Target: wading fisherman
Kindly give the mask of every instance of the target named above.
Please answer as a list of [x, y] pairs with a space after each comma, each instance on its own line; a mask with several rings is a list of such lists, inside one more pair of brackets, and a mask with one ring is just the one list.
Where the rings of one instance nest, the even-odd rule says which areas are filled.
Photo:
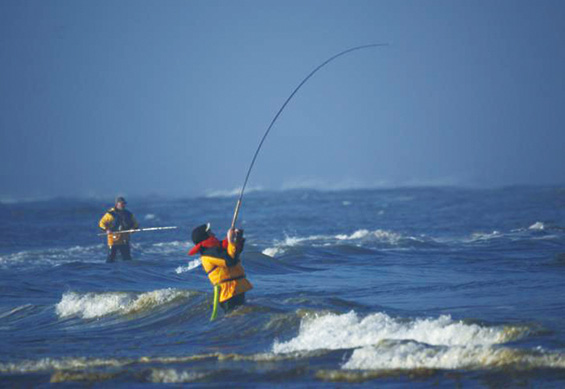
[[209, 223], [196, 227], [192, 232], [192, 239], [195, 245], [189, 252], [189, 255], [193, 255], [200, 254], [203, 268], [213, 286], [220, 285], [219, 299], [220, 305], [226, 313], [245, 303], [245, 292], [252, 289], [252, 285], [246, 278], [244, 269], [241, 263], [240, 256], [244, 245], [243, 230], [234, 229], [230, 229], [227, 234], [227, 238], [220, 242], [211, 230]]
[[99, 222], [99, 227], [106, 232], [109, 249], [108, 252], [107, 262], [115, 262], [117, 252], [119, 252], [123, 260], [131, 260], [130, 237], [130, 233], [118, 233], [116, 232], [134, 229], [138, 229], [139, 225], [132, 213], [125, 208], [127, 203], [124, 197], [117, 197], [113, 208], [109, 209]]

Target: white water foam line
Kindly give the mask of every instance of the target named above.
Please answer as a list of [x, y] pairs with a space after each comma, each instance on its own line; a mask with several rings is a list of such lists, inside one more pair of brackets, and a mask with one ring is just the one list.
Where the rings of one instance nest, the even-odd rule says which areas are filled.
[[173, 241], [169, 242], [154, 243], [150, 246], [143, 248], [144, 254], [157, 254], [155, 255], [164, 254], [173, 254], [186, 255], [189, 249], [194, 246], [192, 244], [186, 241]]
[[393, 318], [383, 313], [372, 314], [363, 318], [353, 311], [346, 314], [329, 314], [304, 318], [301, 323], [299, 333], [294, 339], [284, 342], [275, 341], [273, 351], [279, 353], [305, 350], [354, 348], [372, 345], [384, 340], [411, 340], [432, 345], [460, 346], [467, 345], [489, 345], [503, 343], [526, 335], [528, 330], [520, 327], [485, 327], [475, 324], [466, 324], [460, 321], [453, 321], [450, 316], [443, 315], [437, 318], [428, 318], [409, 320], [405, 320]]
[[61, 301], [57, 304], [55, 309], [57, 314], [60, 318], [64, 318], [76, 316], [85, 319], [90, 319], [97, 318], [112, 314], [128, 314], [135, 313], [152, 309], [179, 299], [185, 300], [191, 295], [190, 291], [169, 288], [165, 289], [142, 293], [120, 292], [84, 293], [68, 292], [63, 295]]
[[188, 383], [201, 380], [206, 378], [212, 375], [212, 373], [199, 372], [182, 370], [170, 369], [151, 369], [150, 381], [154, 383]]
[[59, 265], [65, 263], [77, 261], [84, 262], [101, 262], [100, 258], [105, 252], [105, 244], [87, 246], [77, 246], [66, 248], [57, 248], [42, 250], [28, 250], [6, 255], [0, 256], [0, 265], [26, 265], [30, 266], [45, 265]]
[[516, 368], [565, 368], [565, 354], [556, 352], [548, 352], [541, 349], [527, 350], [518, 350], [498, 345], [525, 337], [529, 332], [528, 327], [512, 326], [485, 326], [457, 321], [446, 315], [435, 318], [401, 319], [378, 313], [362, 317], [352, 311], [345, 314], [326, 314], [306, 317], [302, 319], [298, 335], [286, 342], [275, 340], [272, 349], [273, 353], [294, 353], [299, 351], [355, 349], [349, 360], [343, 364], [342, 369], [411, 369], [422, 368], [461, 369], [493, 368], [503, 366], [510, 366]]
[[458, 369], [475, 370], [479, 369], [511, 367], [515, 369], [550, 368], [565, 368], [565, 355], [554, 352], [547, 352], [540, 349], [532, 350], [521, 350], [504, 347], [498, 347], [481, 345], [467, 346], [433, 346], [412, 341], [381, 341], [377, 345], [364, 347], [356, 349], [342, 368], [346, 370], [416, 369]]
[[372, 231], [366, 229], [362, 229], [356, 231], [349, 235], [345, 234], [329, 235], [316, 235], [305, 237], [291, 237], [287, 236], [283, 241], [274, 241], [274, 246], [267, 248], [262, 251], [263, 254], [273, 257], [277, 255], [284, 254], [288, 248], [300, 246], [306, 243], [316, 247], [320, 247], [338, 244], [345, 242], [358, 245], [370, 243], [384, 244], [392, 247], [400, 246], [405, 243], [422, 242], [430, 241], [430, 238], [420, 238], [409, 236], [405, 236], [395, 232], [379, 229]]

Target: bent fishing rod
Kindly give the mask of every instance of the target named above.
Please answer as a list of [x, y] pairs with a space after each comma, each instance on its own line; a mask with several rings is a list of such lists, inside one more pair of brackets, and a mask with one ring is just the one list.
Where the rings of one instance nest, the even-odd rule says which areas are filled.
[[380, 43], [376, 44], [370, 44], [353, 47], [336, 54], [325, 61], [318, 66], [306, 76], [294, 90], [286, 100], [281, 107], [272, 120], [261, 140], [258, 147], [255, 152], [248, 170], [235, 207], [234, 215], [232, 220], [231, 229], [234, 229], [236, 224], [242, 202], [243, 195], [252, 169], [254, 165], [260, 150], [265, 140], [272, 128], [278, 118], [289, 102], [303, 85], [319, 70], [332, 61], [339, 57], [357, 50], [386, 46], [389, 45], [385, 43]]
[[[110, 231], [109, 233], [112, 235], [127, 233], [142, 232], [150, 231], [163, 230], [175, 229], [179, 227], [173, 226], [169, 226], [167, 227], [154, 227], [148, 228], [134, 229], [119, 231]], [[103, 236], [108, 234], [106, 233], [100, 233], [102, 234], [98, 234], [98, 236]]]

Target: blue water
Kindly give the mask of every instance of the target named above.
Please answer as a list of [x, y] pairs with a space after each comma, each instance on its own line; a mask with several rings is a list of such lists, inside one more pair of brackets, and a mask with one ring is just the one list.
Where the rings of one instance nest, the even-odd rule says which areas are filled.
[[247, 305], [210, 323], [212, 289], [197, 259], [186, 254], [192, 246], [188, 238], [191, 227], [210, 221], [216, 233], [224, 233], [230, 222], [236, 198], [228, 196], [192, 198], [129, 198], [129, 207], [144, 227], [177, 225], [180, 229], [133, 235], [133, 262], [105, 263], [105, 245], [95, 226], [109, 204], [93, 199], [61, 199], [0, 205], [0, 386], [39, 386], [60, 382], [111, 386], [168, 382], [207, 386], [370, 386], [381, 384], [401, 387], [456, 386], [565, 386], [565, 188], [515, 187], [501, 189], [415, 188], [383, 190], [250, 192], [245, 198], [240, 220], [247, 237], [244, 265], [254, 289], [247, 294]]

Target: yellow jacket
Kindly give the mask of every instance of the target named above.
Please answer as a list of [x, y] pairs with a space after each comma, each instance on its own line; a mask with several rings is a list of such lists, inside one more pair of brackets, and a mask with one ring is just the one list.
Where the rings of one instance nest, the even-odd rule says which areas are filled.
[[221, 289], [219, 301], [223, 302], [235, 296], [245, 292], [253, 288], [251, 284], [245, 277], [245, 272], [240, 260], [237, 252], [236, 247], [233, 243], [228, 243], [227, 251], [219, 247], [207, 248], [203, 248], [201, 252], [202, 265], [209, 278], [210, 282], [214, 285], [220, 285]]
[[[115, 208], [111, 208], [101, 219], [99, 222], [99, 227], [103, 230], [119, 231], [139, 228], [139, 225], [133, 214], [129, 211], [124, 209], [120, 211]], [[125, 233], [121, 234], [108, 234], [108, 245], [110, 246], [128, 244], [130, 239], [130, 233]]]

